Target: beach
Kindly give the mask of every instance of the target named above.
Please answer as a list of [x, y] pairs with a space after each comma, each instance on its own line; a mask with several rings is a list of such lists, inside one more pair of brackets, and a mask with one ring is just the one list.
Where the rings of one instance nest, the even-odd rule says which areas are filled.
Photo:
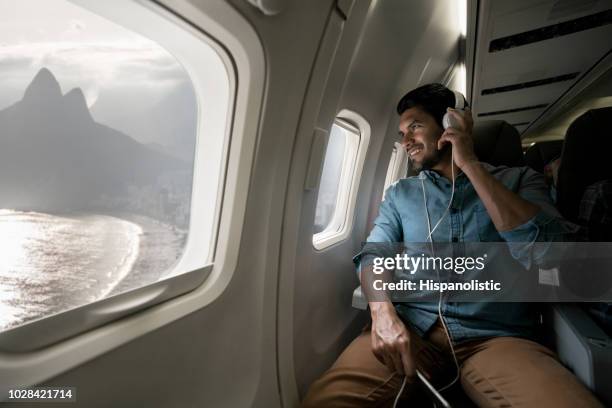
[[130, 214], [53, 214], [0, 210], [0, 330], [11, 328], [30, 321], [68, 310], [111, 296], [153, 283], [164, 277], [180, 257], [187, 235], [185, 231], [148, 217]]

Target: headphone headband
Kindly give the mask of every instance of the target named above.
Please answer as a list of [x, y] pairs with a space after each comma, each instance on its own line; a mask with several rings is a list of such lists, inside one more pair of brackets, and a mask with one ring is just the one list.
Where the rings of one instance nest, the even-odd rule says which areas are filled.
[[[467, 101], [463, 95], [459, 92], [451, 89], [453, 93], [454, 97], [454, 109], [463, 110], [468, 107]], [[453, 126], [453, 121], [448, 113], [445, 113], [442, 119], [442, 128], [446, 129]]]
[[463, 95], [463, 94], [455, 90], [450, 89], [454, 95], [454, 108], [457, 109], [465, 109], [467, 106], [466, 98]]

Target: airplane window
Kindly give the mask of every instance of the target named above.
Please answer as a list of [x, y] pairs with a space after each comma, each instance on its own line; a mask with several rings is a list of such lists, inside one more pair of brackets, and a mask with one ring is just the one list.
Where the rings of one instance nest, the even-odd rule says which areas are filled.
[[[348, 227], [348, 221], [352, 215], [355, 192], [358, 182], [368, 137], [358, 128], [348, 121], [338, 118], [332, 126], [324, 160], [315, 213], [313, 243], [317, 249], [321, 249], [343, 239]], [[356, 114], [355, 118], [363, 119]]]
[[396, 181], [402, 178], [406, 177], [408, 169], [408, 157], [405, 151], [400, 144], [396, 142], [393, 149], [389, 163], [385, 179], [383, 194], [382, 198], [384, 201], [385, 194], [388, 187]]
[[[314, 230], [315, 234], [320, 233], [328, 227], [333, 217], [338, 202], [339, 190], [342, 182], [346, 183], [346, 180], [342, 180], [343, 170], [347, 165], [351, 158], [347, 157], [347, 146], [351, 140], [356, 138], [358, 144], [358, 135], [351, 133], [338, 125], [334, 124], [332, 129], [327, 148], [323, 168], [317, 201]], [[345, 170], [344, 177], [348, 174]]]
[[[0, 331], [154, 283], [177, 274], [176, 266], [183, 255], [195, 219], [191, 213], [195, 158], [198, 129], [199, 105], [192, 79], [184, 67], [171, 53], [155, 42], [65, 0], [24, 0], [17, 2], [0, 2], [0, 70], [3, 78], [0, 91]], [[200, 166], [221, 168], [223, 147], [214, 148], [208, 138], [224, 139], [224, 133], [207, 136], [197, 143], [216, 153]], [[229, 82], [217, 88], [225, 88], [224, 94], [216, 94], [214, 85], [205, 89], [205, 97], [224, 105], [223, 110], [228, 111]], [[199, 202], [207, 202], [213, 215], [218, 192], [212, 187]], [[217, 55], [208, 62], [212, 70], [227, 71]], [[202, 266], [208, 259], [206, 243], [198, 248]], [[201, 228], [212, 237], [212, 221]]]
[[387, 171], [385, 179], [382, 200], [384, 201], [385, 196], [387, 188], [393, 183], [394, 178], [394, 171], [396, 164], [397, 159], [398, 161], [398, 152], [397, 147], [394, 147], [389, 161], [389, 165]]

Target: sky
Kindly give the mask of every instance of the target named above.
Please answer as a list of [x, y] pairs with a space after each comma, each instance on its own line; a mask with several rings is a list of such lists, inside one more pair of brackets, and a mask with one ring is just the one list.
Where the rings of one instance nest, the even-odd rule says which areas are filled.
[[[139, 115], [149, 107], [158, 106], [167, 95], [181, 89], [189, 89], [190, 81], [182, 67], [171, 54], [150, 40], [65, 0], [0, 0], [0, 110], [21, 99], [25, 89], [37, 72], [43, 67], [48, 67], [58, 80], [64, 94], [76, 86], [81, 88], [94, 115], [110, 120], [116, 115], [105, 110], [121, 108], [123, 118], [132, 107], [139, 110]], [[104, 101], [95, 106], [101, 97]], [[129, 135], [137, 139], [140, 135]], [[158, 144], [164, 141], [154, 140]]]

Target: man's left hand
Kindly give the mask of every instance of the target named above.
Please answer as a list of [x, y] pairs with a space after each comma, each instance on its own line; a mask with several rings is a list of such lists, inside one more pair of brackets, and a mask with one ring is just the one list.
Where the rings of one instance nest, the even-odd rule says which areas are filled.
[[453, 147], [454, 162], [460, 169], [464, 169], [468, 165], [479, 162], [474, 152], [472, 133], [473, 123], [471, 112], [468, 107], [462, 114], [454, 109], [448, 107], [447, 112], [453, 116], [454, 122], [458, 124], [456, 127], [450, 127], [446, 129], [438, 141], [438, 149], [440, 149], [447, 143], [451, 143]]

